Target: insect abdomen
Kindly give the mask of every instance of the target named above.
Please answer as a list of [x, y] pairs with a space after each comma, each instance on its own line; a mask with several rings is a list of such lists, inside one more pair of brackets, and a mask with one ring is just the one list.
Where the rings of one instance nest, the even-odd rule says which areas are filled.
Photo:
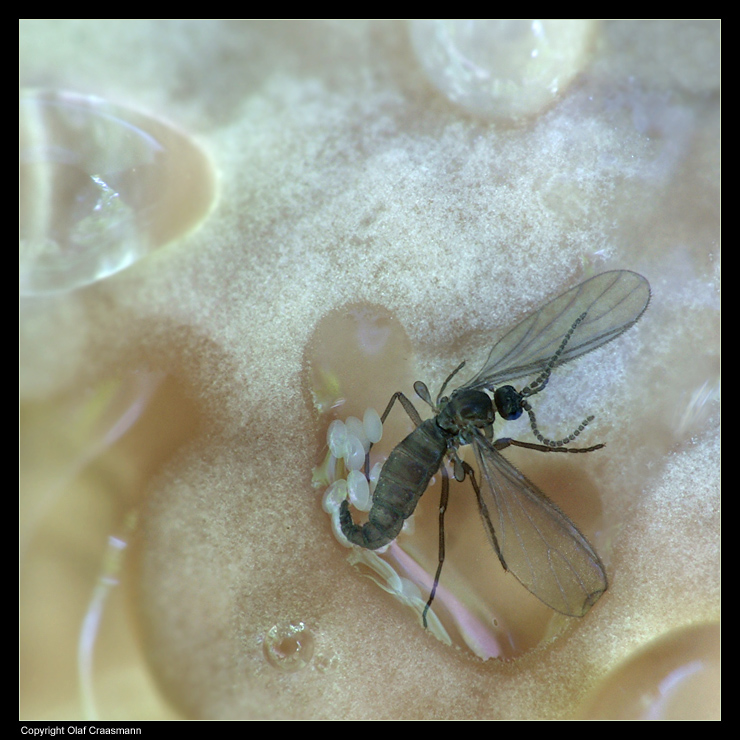
[[448, 433], [441, 429], [432, 418], [425, 421], [395, 447], [383, 467], [373, 497], [373, 503], [368, 516], [368, 522], [362, 525], [355, 524], [346, 501], [342, 502], [340, 509], [340, 522], [342, 531], [350, 542], [367, 549], [377, 549], [393, 541], [400, 533], [404, 520], [413, 513], [421, 496], [425, 491], [431, 478], [439, 468], [447, 448]]

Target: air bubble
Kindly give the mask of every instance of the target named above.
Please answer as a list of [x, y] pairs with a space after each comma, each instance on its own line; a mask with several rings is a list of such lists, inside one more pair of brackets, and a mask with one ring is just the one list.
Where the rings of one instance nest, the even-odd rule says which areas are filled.
[[151, 117], [95, 97], [63, 92], [28, 91], [21, 93], [19, 111], [20, 233], [19, 245], [20, 293], [30, 295], [69, 291], [115, 274], [155, 249], [187, 233], [205, 217], [214, 200], [215, 187], [212, 169], [203, 152], [184, 134]]
[[470, 20], [415, 20], [410, 23], [411, 38], [418, 60], [431, 82], [452, 102], [477, 115], [515, 120], [536, 114], [551, 103], [586, 65], [598, 25], [592, 20]]
[[306, 667], [312, 658], [314, 650], [314, 637], [303, 622], [293, 622], [285, 624], [276, 624], [268, 631], [263, 644], [264, 655], [268, 662], [275, 668], [285, 672], [295, 672]]

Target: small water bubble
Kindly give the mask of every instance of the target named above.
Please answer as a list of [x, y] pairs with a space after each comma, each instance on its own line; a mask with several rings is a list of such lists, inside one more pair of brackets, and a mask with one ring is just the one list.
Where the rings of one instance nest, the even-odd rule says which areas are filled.
[[20, 219], [19, 260], [21, 294], [30, 295], [69, 291], [111, 275], [127, 267], [152, 250], [190, 231], [206, 214], [212, 205], [215, 191], [212, 169], [203, 152], [184, 134], [151, 117], [95, 97], [55, 91], [23, 91], [20, 96], [19, 117]]
[[314, 636], [302, 621], [273, 625], [265, 637], [263, 648], [265, 658], [275, 668], [285, 672], [294, 672], [305, 668], [311, 660], [314, 650]]
[[339, 665], [340, 661], [338, 656], [335, 652], [327, 656], [318, 655], [314, 661], [314, 666], [319, 672], [323, 673], [335, 670]]

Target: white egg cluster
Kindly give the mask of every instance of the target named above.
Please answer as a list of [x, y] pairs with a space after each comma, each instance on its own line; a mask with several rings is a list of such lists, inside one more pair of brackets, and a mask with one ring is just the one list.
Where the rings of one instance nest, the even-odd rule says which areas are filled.
[[353, 507], [361, 511], [369, 511], [372, 503], [372, 494], [383, 464], [377, 462], [371, 469], [368, 477], [361, 471], [371, 446], [382, 438], [382, 423], [375, 409], [366, 409], [362, 421], [355, 417], [348, 417], [345, 421], [335, 420], [330, 424], [327, 432], [328, 456], [323, 467], [328, 480], [332, 481], [323, 496], [322, 508], [331, 515], [333, 530], [338, 540], [349, 547], [350, 544], [343, 535], [339, 522], [339, 508], [342, 501], [348, 498]]
[[[361, 511], [370, 511], [373, 493], [384, 462], [378, 462], [372, 466], [368, 476], [363, 471], [370, 447], [382, 438], [382, 422], [374, 409], [366, 409], [362, 421], [355, 417], [349, 417], [344, 421], [336, 420], [331, 423], [327, 431], [328, 454], [322, 465], [314, 470], [313, 485], [318, 488], [329, 484], [323, 495], [322, 508], [330, 515], [333, 533], [338, 541], [351, 550], [347, 560], [356, 567], [362, 566], [361, 571], [386, 592], [414, 611], [420, 621], [426, 602], [418, 585], [396, 571], [399, 556], [403, 561], [410, 561], [409, 555], [397, 552], [393, 561], [387, 561], [379, 556], [391, 547], [392, 543], [374, 551], [352, 546], [343, 534], [339, 520], [339, 509], [342, 501], [348, 499], [354, 508]], [[451, 644], [450, 638], [436, 615], [430, 610], [428, 618], [430, 632], [446, 644]], [[409, 518], [404, 525], [404, 530], [413, 525]]]

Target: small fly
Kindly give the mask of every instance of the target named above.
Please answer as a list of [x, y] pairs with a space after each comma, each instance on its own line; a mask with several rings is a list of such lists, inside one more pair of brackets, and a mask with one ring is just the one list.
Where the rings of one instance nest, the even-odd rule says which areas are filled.
[[[381, 470], [366, 523], [359, 525], [354, 522], [346, 500], [340, 505], [340, 526], [349, 542], [372, 551], [389, 544], [398, 536], [405, 520], [413, 513], [432, 476], [442, 468], [442, 490], [439, 511], [439, 559], [433, 586], [423, 612], [424, 627], [437, 589], [445, 556], [444, 517], [448, 502], [449, 478], [444, 461], [450, 459], [457, 482], [470, 477], [486, 532], [503, 568], [511, 573], [534, 595], [557, 612], [576, 617], [583, 617], [608, 587], [605, 569], [596, 551], [573, 522], [499, 452], [511, 446], [546, 452], [585, 453], [603, 448], [603, 444], [586, 447], [568, 447], [594, 417], [587, 417], [568, 437], [549, 441], [540, 433], [530, 399], [546, 387], [553, 369], [611, 341], [635, 324], [649, 305], [650, 287], [645, 277], [630, 271], [610, 271], [598, 275], [567, 291], [524, 319], [493, 346], [482, 369], [469, 381], [445, 397], [446, 386], [465, 365], [464, 361], [447, 377], [434, 403], [426, 385], [418, 380], [413, 386], [418, 396], [433, 409], [435, 416], [423, 421], [410, 400], [399, 391], [393, 395], [380, 419], [384, 422], [397, 399], [417, 427], [394, 448]], [[496, 410], [504, 420], [516, 420], [525, 411], [538, 444], [492, 436]], [[458, 446], [473, 444], [479, 473], [457, 455]], [[535, 374], [537, 378], [520, 390], [501, 383]]]

